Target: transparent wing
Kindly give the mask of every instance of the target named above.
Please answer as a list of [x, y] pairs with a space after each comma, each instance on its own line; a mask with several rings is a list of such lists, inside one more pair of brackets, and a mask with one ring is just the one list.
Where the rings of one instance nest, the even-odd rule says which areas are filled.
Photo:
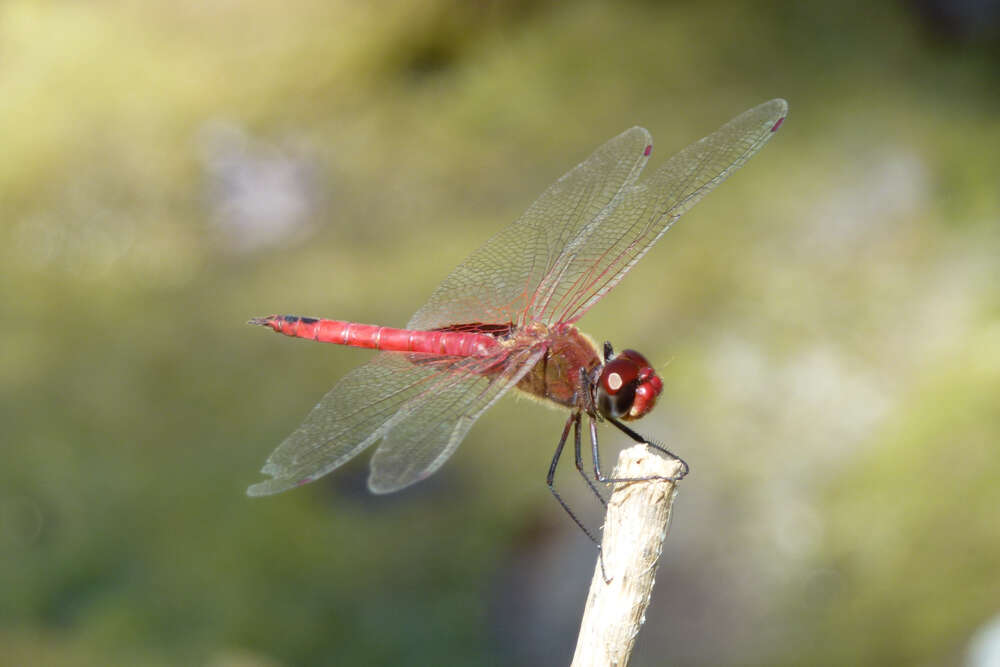
[[522, 349], [511, 355], [504, 370], [500, 375], [488, 380], [480, 376], [466, 375], [458, 382], [454, 382], [435, 390], [433, 399], [421, 401], [407, 408], [404, 414], [389, 427], [372, 459], [368, 486], [373, 493], [387, 493], [399, 490], [431, 475], [451, 456], [478, 417], [510, 388], [538, 361], [544, 350]]
[[[428, 463], [421, 469], [397, 470], [395, 477], [413, 482], [433, 472], [455, 448], [478, 415], [531, 368], [518, 365], [527, 359], [513, 355], [492, 357], [443, 357], [383, 353], [345, 375], [308, 415], [304, 422], [275, 449], [261, 471], [273, 478], [253, 485], [246, 491], [252, 496], [273, 494], [310, 482], [342, 465], [378, 440], [394, 432], [397, 425], [410, 424], [401, 430], [420, 443], [414, 451]], [[457, 439], [442, 442], [421, 432], [446, 427], [429, 419], [433, 415], [452, 420], [451, 429]], [[488, 377], [482, 374], [493, 366], [499, 369]], [[463, 428], [459, 436], [455, 427], [460, 421]], [[435, 454], [432, 450], [437, 441], [441, 449]]]
[[539, 287], [533, 318], [545, 323], [575, 322], [595, 303], [610, 291], [677, 219], [738, 169], [770, 140], [787, 113], [787, 103], [781, 99], [775, 99], [744, 112], [717, 130], [670, 158], [648, 178], [639, 183], [629, 185], [616, 199], [613, 205], [589, 222], [566, 247]]
[[787, 114], [787, 103], [775, 99], [748, 111], [667, 161], [646, 181], [636, 184], [640, 172], [647, 162], [651, 139], [646, 129], [635, 127], [612, 139], [545, 191], [521, 218], [489, 240], [444, 280], [428, 301], [411, 319], [407, 328], [430, 329], [463, 322], [512, 323], [522, 325], [533, 320], [545, 323], [574, 322], [615, 285], [676, 219], [743, 164], [768, 141], [779, 120]]
[[646, 147], [650, 145], [650, 136], [644, 128], [635, 127], [611, 139], [546, 190], [519, 219], [490, 239], [449, 275], [433, 293], [428, 302], [411, 319], [406, 328], [423, 330], [470, 322], [524, 324], [529, 305], [537, 290], [567, 246], [589, 223], [615, 202], [624, 190], [635, 181], [646, 162]]

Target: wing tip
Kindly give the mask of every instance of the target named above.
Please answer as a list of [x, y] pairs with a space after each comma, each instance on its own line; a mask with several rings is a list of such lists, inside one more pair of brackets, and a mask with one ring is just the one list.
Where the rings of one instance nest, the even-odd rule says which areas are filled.
[[776, 132], [782, 125], [788, 114], [788, 102], [782, 98], [775, 98], [763, 104], [762, 107], [768, 111], [768, 116], [775, 119], [770, 129], [770, 132]]
[[425, 473], [410, 479], [406, 479], [404, 475], [402, 479], [378, 479], [375, 467], [371, 466], [367, 482], [367, 487], [370, 493], [374, 495], [384, 495], [391, 494], [417, 483], [430, 476], [431, 473]]
[[268, 490], [269, 481], [255, 483], [246, 489], [246, 495], [249, 497], [259, 497], [268, 495], [272, 495]]
[[649, 131], [649, 130], [642, 126], [636, 125], [621, 133], [617, 138], [623, 138], [627, 137], [631, 139], [633, 134], [644, 147], [645, 148], [651, 148], [652, 140], [652, 136]]
[[296, 481], [286, 478], [274, 477], [271, 479], [259, 482], [248, 487], [245, 494], [249, 497], [257, 497], [273, 495], [298, 487], [313, 481], [311, 477], [303, 480]]
[[773, 106], [776, 113], [783, 115], [787, 113], [788, 109], [788, 102], [783, 98], [774, 98], [766, 102], [765, 102], [763, 106]]

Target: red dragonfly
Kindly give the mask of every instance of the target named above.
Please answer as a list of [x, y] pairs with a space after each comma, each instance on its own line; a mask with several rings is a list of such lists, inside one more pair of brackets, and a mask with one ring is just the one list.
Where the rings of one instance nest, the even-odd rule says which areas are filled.
[[664, 385], [646, 358], [631, 349], [615, 354], [609, 342], [601, 350], [574, 325], [590, 308], [608, 293], [682, 214], [740, 167], [770, 140], [787, 115], [787, 102], [778, 98], [749, 110], [666, 161], [647, 180], [637, 180], [652, 151], [651, 135], [637, 126], [611, 139], [547, 189], [522, 217], [486, 242], [443, 281], [403, 329], [288, 315], [273, 315], [250, 320], [285, 335], [381, 351], [371, 361], [347, 373], [270, 456], [261, 471], [272, 478], [250, 486], [249, 496], [273, 494], [314, 481], [381, 440], [371, 461], [368, 488], [375, 493], [392, 493], [431, 475], [451, 456], [479, 416], [512, 387], [570, 410], [551, 463], [546, 482], [563, 505], [553, 486], [554, 473], [571, 428], [574, 435], [577, 468], [594, 489], [582, 466], [581, 416], [588, 415], [595, 479], [610, 482], [600, 471], [596, 422], [607, 421], [637, 442], [650, 442], [622, 422], [636, 420], [651, 411]]

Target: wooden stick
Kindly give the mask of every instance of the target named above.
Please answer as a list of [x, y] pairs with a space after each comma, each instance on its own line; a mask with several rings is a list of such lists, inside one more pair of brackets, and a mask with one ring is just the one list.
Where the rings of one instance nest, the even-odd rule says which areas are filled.
[[[603, 532], [602, 550], [604, 563], [604, 572], [598, 560], [584, 612], [572, 667], [626, 667], [650, 600], [656, 569], [669, 524], [671, 505], [676, 492], [674, 483], [661, 480], [639, 482], [625, 482], [616, 484], [609, 501]], [[676, 476], [681, 468], [679, 461], [666, 459], [642, 443], [621, 452], [613, 477]]]

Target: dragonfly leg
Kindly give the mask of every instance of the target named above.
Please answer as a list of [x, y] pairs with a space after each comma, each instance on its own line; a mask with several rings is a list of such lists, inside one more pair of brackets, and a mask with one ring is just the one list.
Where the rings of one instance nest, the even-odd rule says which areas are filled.
[[[574, 445], [576, 466], [581, 475], [603, 506], [607, 507], [607, 502], [594, 484], [589, 478], [583, 466], [580, 428], [581, 420], [581, 414], [579, 410], [571, 414], [574, 430]], [[599, 561], [602, 577], [606, 585], [612, 581], [607, 575], [601, 543], [587, 530], [556, 493], [557, 499], [578, 525], [596, 545], [599, 553]], [[549, 474], [550, 480], [550, 488], [555, 495], [554, 487], [552, 489], [551, 479], [555, 469], [555, 458]], [[559, 448], [563, 446], [567, 434], [565, 428]]]
[[598, 438], [595, 419], [591, 418], [590, 423], [590, 430], [595, 479], [600, 482], [607, 483], [646, 481], [661, 480], [675, 482], [684, 478], [689, 473], [689, 466], [685, 461], [665, 448], [650, 441], [615, 419], [609, 418], [608, 420], [636, 442], [644, 444], [666, 455], [672, 459], [679, 461], [682, 467], [681, 472], [674, 476], [669, 477], [657, 476], [650, 476], [630, 478], [618, 478], [605, 476], [601, 470], [599, 456]]
[[605, 341], [603, 347], [604, 362], [606, 363], [614, 357], [614, 353], [612, 345], [609, 341]]
[[547, 475], [546, 482], [552, 494], [563, 509], [587, 536], [592, 541], [599, 547], [600, 543], [593, 534], [581, 521], [571, 509], [555, 488], [554, 482], [555, 472], [570, 430], [574, 424], [578, 424], [580, 419], [580, 412], [574, 411], [567, 420], [556, 449]]
[[672, 459], [680, 462], [682, 469], [674, 481], [678, 481], [686, 476], [689, 472], [690, 468], [686, 461], [677, 455], [662, 446], [650, 441], [634, 431], [626, 425], [615, 419], [611, 419], [610, 422], [622, 431], [636, 442], [643, 443], [667, 456]]
[[593, 482], [584, 468], [580, 427], [581, 427], [581, 413], [577, 411], [574, 415], [574, 442], [575, 464], [577, 469], [584, 480], [603, 506], [607, 507], [607, 502]]

